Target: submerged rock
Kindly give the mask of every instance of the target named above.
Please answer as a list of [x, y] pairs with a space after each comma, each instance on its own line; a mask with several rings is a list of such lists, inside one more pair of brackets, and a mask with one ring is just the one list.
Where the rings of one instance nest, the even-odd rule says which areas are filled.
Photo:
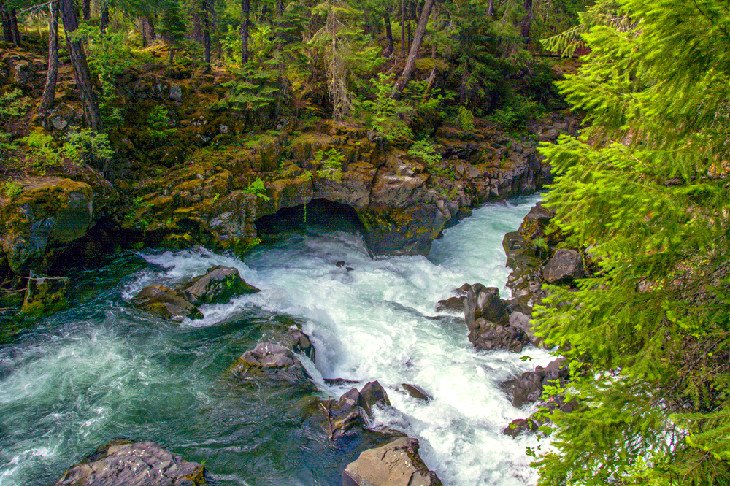
[[209, 269], [206, 274], [195, 278], [183, 288], [183, 293], [185, 298], [195, 305], [210, 304], [221, 304], [229, 302], [232, 298], [243, 294], [260, 292], [257, 288], [248, 284], [242, 279], [238, 270], [231, 267], [216, 266]]
[[405, 383], [403, 383], [402, 386], [405, 391], [412, 397], [419, 400], [429, 401], [432, 400], [432, 396], [428, 394], [425, 390], [420, 387], [419, 386]]
[[419, 455], [419, 443], [417, 439], [411, 438], [400, 438], [383, 446], [362, 452], [356, 461], [348, 465], [343, 473], [342, 486], [438, 486], [442, 484], [436, 474], [428, 469]]
[[150, 285], [141, 290], [133, 300], [133, 304], [140, 309], [163, 318], [180, 321], [186, 318], [195, 319], [199, 319], [204, 316], [197, 307], [187, 300], [183, 294], [178, 291], [163, 285]]
[[385, 407], [391, 404], [386, 391], [378, 381], [368, 383], [359, 391], [354, 387], [341, 396], [339, 400], [327, 400], [321, 403], [321, 407], [324, 412], [327, 423], [328, 433], [331, 440], [336, 440], [345, 436], [355, 433], [357, 427], [364, 427], [373, 417], [373, 409], [377, 406]]
[[67, 307], [67, 292], [70, 279], [66, 277], [34, 277], [28, 279], [28, 285], [22, 307], [21, 312], [26, 315], [38, 316], [50, 314], [61, 310]]
[[204, 465], [186, 461], [151, 442], [114, 441], [102, 447], [82, 462], [72, 467], [56, 482], [56, 486], [89, 486], [142, 485], [195, 486], [206, 485]]
[[264, 378], [306, 386], [313, 386], [309, 375], [299, 360], [289, 348], [281, 344], [270, 342], [261, 342], [255, 348], [244, 353], [233, 365], [231, 369], [232, 374], [242, 380], [249, 381]]

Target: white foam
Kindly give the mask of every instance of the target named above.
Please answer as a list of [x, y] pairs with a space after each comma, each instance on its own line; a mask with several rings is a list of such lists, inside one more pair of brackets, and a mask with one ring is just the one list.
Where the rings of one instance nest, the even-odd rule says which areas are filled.
[[[188, 251], [144, 256], [149, 262], [165, 268], [158, 278], [180, 281], [203, 272], [212, 264], [238, 267], [245, 279], [263, 292], [240, 298], [229, 305], [204, 307], [205, 320], [190, 325], [212, 325], [249, 305], [306, 318], [305, 330], [312, 336], [317, 350], [316, 368], [323, 377], [382, 382], [390, 396], [395, 410], [378, 414], [378, 425], [395, 427], [421, 439], [423, 460], [449, 485], [502, 485], [533, 484], [537, 479], [524, 449], [534, 441], [530, 438], [513, 439], [500, 433], [512, 419], [526, 416], [530, 411], [514, 409], [497, 385], [514, 374], [549, 363], [549, 353], [531, 348], [520, 354], [505, 352], [476, 352], [468, 341], [464, 323], [435, 310], [435, 304], [461, 284], [478, 282], [499, 288], [508, 296], [505, 285], [508, 272], [501, 244], [505, 232], [516, 229], [536, 198], [529, 198], [521, 204], [491, 204], [475, 211], [472, 216], [446, 232], [443, 238], [435, 242], [430, 258], [416, 257], [370, 258], [360, 236], [342, 232], [294, 237], [284, 244], [257, 252], [244, 263], [235, 258], [204, 251]], [[403, 382], [422, 386], [435, 398], [427, 404], [413, 399], [399, 391]], [[342, 394], [349, 386], [328, 386], [317, 376], [318, 385], [327, 393]], [[152, 279], [146, 271], [128, 290], [129, 295]], [[345, 261], [352, 271], [336, 266], [337, 261]], [[532, 356], [532, 361], [519, 360], [525, 354]]]

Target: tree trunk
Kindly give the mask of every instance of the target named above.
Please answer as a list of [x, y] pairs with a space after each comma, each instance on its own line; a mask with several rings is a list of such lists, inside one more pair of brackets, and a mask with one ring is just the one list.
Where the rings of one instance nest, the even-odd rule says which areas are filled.
[[432, 8], [434, 4], [434, 0], [426, 0], [418, 23], [413, 42], [402, 74], [395, 86], [394, 91], [394, 96], [399, 96], [413, 75], [416, 59], [423, 40]]
[[100, 0], [100, 31], [105, 34], [109, 23], [109, 11], [108, 0]]
[[242, 15], [242, 19], [240, 31], [242, 45], [241, 52], [241, 59], [242, 67], [248, 63], [249, 57], [249, 51], [248, 47], [249, 41], [250, 17], [250, 11], [251, 9], [250, 0], [241, 0]]
[[277, 13], [279, 17], [282, 17], [284, 13], [284, 1], [282, 0], [277, 0]]
[[406, 15], [405, 0], [401, 0], [401, 13], [400, 17], [401, 25], [401, 56], [405, 57], [406, 53], [406, 42], [405, 29]]
[[394, 42], [390, 14], [387, 10], [384, 15], [384, 21], [387, 40], [387, 45], [385, 50], [383, 54], [385, 57], [389, 57], [393, 54], [394, 50]]
[[58, 0], [53, 0], [49, 6], [49, 39], [47, 76], [39, 110], [39, 115], [45, 126], [49, 114], [53, 107], [55, 99], [55, 92], [58, 73]]
[[21, 36], [19, 30], [17, 18], [16, 13], [16, 9], [11, 8], [8, 13], [10, 22], [12, 41], [18, 47], [21, 43]]
[[3, 40], [9, 43], [13, 42], [12, 27], [8, 11], [4, 5], [0, 4], [0, 21], [2, 22], [3, 34]]
[[524, 8], [526, 12], [525, 16], [521, 23], [521, 34], [525, 42], [529, 44], [530, 40], [530, 34], [531, 24], [533, 13], [533, 0], [524, 0]]
[[201, 17], [202, 37], [204, 52], [204, 61], [206, 65], [206, 70], [211, 71], [211, 34], [212, 20], [209, 5], [209, 0], [202, 0], [202, 13]]
[[155, 39], [155, 32], [153, 20], [150, 16], [144, 16], [140, 18], [140, 28], [142, 35], [142, 44], [144, 48], [154, 43]]
[[412, 11], [412, 5], [411, 0], [406, 0], [406, 35], [408, 50], [412, 44], [412, 33], [411, 29]]
[[97, 131], [101, 130], [102, 123], [97, 100], [94, 92], [90, 74], [85, 54], [81, 42], [71, 40], [72, 33], [78, 28], [78, 21], [75, 8], [72, 0], [60, 0], [60, 10], [66, 34], [66, 38], [70, 56], [74, 71], [74, 77], [77, 85], [84, 110], [85, 121], [90, 128]]
[[488, 5], [488, 10], [487, 15], [490, 17], [494, 17], [495, 13], [494, 2], [494, 0], [489, 0]]
[[82, 5], [82, 11], [83, 19], [86, 21], [90, 20], [91, 16], [91, 0], [83, 0]]

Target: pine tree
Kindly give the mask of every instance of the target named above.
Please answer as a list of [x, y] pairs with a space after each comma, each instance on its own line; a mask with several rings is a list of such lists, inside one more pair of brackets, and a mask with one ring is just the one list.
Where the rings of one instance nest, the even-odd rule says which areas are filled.
[[553, 412], [552, 444], [558, 449], [538, 459], [542, 484], [727, 484], [730, 480], [730, 166], [730, 10], [724, 0], [655, 0], [604, 0], [583, 19], [583, 40], [591, 50], [578, 72], [558, 84], [569, 102], [585, 114], [586, 129], [577, 137], [562, 137], [557, 145], [542, 148], [557, 177], [546, 202], [556, 210], [555, 227], [568, 236], [566, 245], [584, 249], [594, 274], [580, 281], [576, 290], [553, 287], [536, 316], [536, 331], [570, 359], [572, 381], [565, 393], [578, 399], [579, 408], [571, 413]]

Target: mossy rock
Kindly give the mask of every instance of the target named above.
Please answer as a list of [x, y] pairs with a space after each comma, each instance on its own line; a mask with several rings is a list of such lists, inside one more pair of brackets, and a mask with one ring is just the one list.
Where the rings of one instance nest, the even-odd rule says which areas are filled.
[[21, 310], [22, 314], [29, 317], [39, 317], [57, 312], [68, 307], [67, 294], [69, 283], [69, 279], [65, 277], [40, 277], [29, 279], [26, 293]]
[[259, 292], [259, 289], [247, 283], [242, 279], [238, 270], [234, 268], [228, 267], [217, 266], [210, 268], [206, 274], [195, 278], [183, 289], [183, 293], [187, 300], [191, 302], [195, 305], [210, 304], [222, 304], [227, 303], [234, 297], [246, 294]]

